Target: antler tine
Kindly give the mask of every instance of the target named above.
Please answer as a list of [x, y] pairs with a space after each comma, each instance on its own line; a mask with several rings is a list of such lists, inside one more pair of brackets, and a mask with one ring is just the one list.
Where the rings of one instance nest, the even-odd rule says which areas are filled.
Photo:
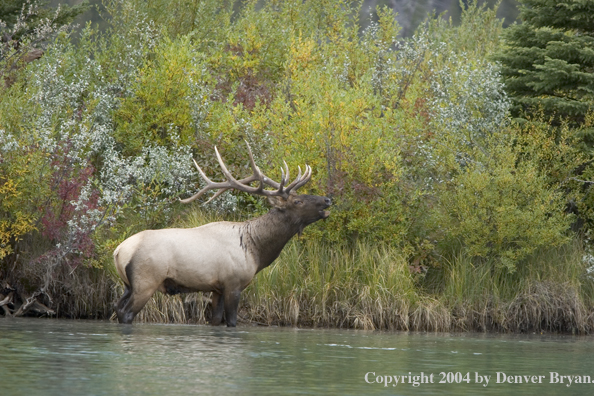
[[[234, 178], [225, 165], [216, 146], [215, 150], [217, 157], [219, 163], [223, 172], [226, 177], [230, 187], [240, 191], [261, 195], [273, 195], [272, 192], [264, 190], [264, 185], [267, 181], [267, 177], [263, 174], [259, 168], [255, 163], [249, 144], [247, 144], [251, 163], [254, 174], [251, 176], [239, 181]], [[246, 184], [254, 181], [259, 181], [260, 183], [259, 187], [252, 187]]]
[[283, 162], [285, 166], [285, 172], [286, 178], [284, 180], [284, 184], [287, 184], [289, 182], [290, 178], [289, 168], [286, 162], [286, 161], [283, 160]]
[[237, 181], [232, 175], [229, 171], [224, 163], [220, 154], [216, 146], [214, 147], [217, 158], [218, 161], [223, 173], [229, 182], [230, 181]]
[[246, 144], [247, 147], [250, 160], [251, 166], [254, 172], [254, 174], [262, 174], [259, 168], [255, 163], [251, 149], [247, 140], [244, 140]]
[[[252, 181], [260, 180], [262, 182], [270, 186], [278, 189], [280, 184], [272, 180], [265, 175], [259, 168], [256, 164], [252, 154], [251, 148], [247, 140], [244, 140], [248, 149], [248, 152], [250, 159], [251, 166], [254, 172], [254, 176], [258, 174], [258, 178], [254, 178]], [[245, 183], [245, 179], [239, 182]]]
[[311, 178], [312, 174], [312, 170], [310, 166], [306, 164], [306, 169], [304, 175], [301, 177], [296, 178], [296, 180], [292, 183], [291, 188], [295, 190], [295, 191], [307, 183], [308, 183]]
[[[206, 183], [206, 186], [197, 193], [189, 198], [179, 200], [183, 203], [189, 203], [200, 197], [205, 193], [213, 189], [219, 189], [205, 204], [210, 202], [231, 188], [241, 189], [239, 186], [243, 186], [243, 183], [248, 183], [259, 179], [254, 175], [253, 175], [240, 181], [235, 180], [224, 164], [216, 146], [215, 150], [220, 165], [224, 173], [227, 178], [227, 182], [214, 182], [209, 179], [194, 159], [193, 162], [201, 176]], [[252, 190], [252, 187], [245, 186]], [[247, 191], [250, 192], [257, 192], [255, 191]]]
[[248, 154], [250, 159], [250, 164], [254, 173], [253, 175], [247, 178], [243, 179], [238, 182], [241, 184], [248, 184], [254, 181], [260, 181], [260, 185], [258, 188], [258, 192], [254, 192], [261, 194], [264, 190], [264, 184], [267, 178], [261, 171], [255, 162], [251, 148], [248, 142], [244, 139], [248, 150]]
[[225, 192], [229, 190], [231, 188], [223, 188], [218, 191], [207, 201], [203, 204], [205, 205], [209, 203], [221, 195]]
[[[265, 175], [255, 163], [251, 149], [248, 142], [246, 140], [250, 162], [253, 172], [251, 176], [239, 180], [235, 179], [226, 166], [216, 146], [215, 149], [216, 156], [222, 171], [227, 180], [224, 182], [214, 182], [209, 179], [194, 159], [192, 159], [199, 173], [206, 183], [206, 186], [190, 198], [179, 200], [183, 203], [188, 203], [193, 201], [200, 197], [206, 192], [215, 189], [219, 189], [206, 203], [210, 202], [228, 190], [233, 189], [259, 195], [270, 196], [282, 196], [287, 197], [291, 190], [296, 190], [308, 182], [311, 177], [311, 168], [306, 164], [306, 170], [303, 176], [300, 166], [298, 176], [292, 183], [285, 187], [290, 180], [289, 168], [285, 160], [283, 162], [285, 168], [281, 167], [281, 182], [279, 183], [272, 180]], [[248, 185], [255, 181], [259, 181], [259, 187], [252, 187]], [[276, 188], [276, 191], [263, 189], [266, 185]]]
[[186, 199], [179, 199], [183, 203], [189, 203], [195, 200], [201, 196], [206, 192], [212, 189], [217, 188], [223, 188], [214, 196], [218, 196], [230, 188], [224, 188], [227, 187], [224, 183], [217, 183], [210, 180], [202, 170], [194, 159], [192, 159], [197, 169], [201, 176], [207, 184], [204, 188], [197, 193], [191, 197]]
[[193, 157], [192, 160], [195, 166], [205, 181], [210, 182], [212, 182], [211, 181], [202, 170], [197, 163]]
[[288, 178], [287, 175], [287, 173], [283, 169], [281, 166], [281, 181], [278, 187], [277, 193], [280, 195], [284, 193], [284, 187]]
[[298, 175], [294, 181], [288, 186], [287, 186], [286, 190], [291, 191], [300, 180], [302, 176], [302, 172], [300, 166], [298, 166], [298, 171], [299, 169]]
[[[200, 197], [206, 192], [218, 187], [214, 187], [212, 185], [208, 185], [191, 197], [186, 199], [180, 199], [180, 202], [184, 203], [189, 203], [195, 200]], [[226, 191], [230, 189], [229, 187], [225, 188], [226, 187], [219, 187], [220, 189], [221, 188], [215, 195], [208, 200], [205, 204], [210, 202], [211, 201], [215, 198], [219, 196]], [[212, 183], [215, 184], [217, 183]]]
[[307, 183], [308, 183], [311, 178], [312, 174], [312, 170], [310, 166], [306, 165], [305, 173], [302, 176], [302, 172], [300, 167], [297, 169], [299, 169], [299, 173], [296, 179], [286, 189], [290, 191], [293, 190], [295, 191]]

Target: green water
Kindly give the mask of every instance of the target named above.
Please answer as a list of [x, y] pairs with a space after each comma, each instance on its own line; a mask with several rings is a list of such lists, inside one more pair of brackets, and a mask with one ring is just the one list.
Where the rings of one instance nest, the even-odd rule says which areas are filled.
[[[564, 383], [551, 383], [551, 374], [578, 376], [580, 380], [594, 379], [594, 337], [527, 335], [515, 336], [472, 334], [396, 333], [361, 331], [248, 327], [228, 328], [190, 325], [157, 325], [137, 324], [126, 326], [108, 322], [0, 318], [0, 395], [192, 395], [196, 394], [267, 395], [295, 394], [300, 395], [357, 395], [510, 394], [537, 395], [594, 394], [594, 384]], [[513, 377], [521, 375], [522, 383], [497, 383], [497, 372]], [[403, 383], [393, 386], [394, 376], [410, 375]], [[477, 383], [478, 377], [491, 376], [488, 386]], [[388, 376], [392, 382], [385, 386]], [[413, 386], [416, 375], [418, 385]]]

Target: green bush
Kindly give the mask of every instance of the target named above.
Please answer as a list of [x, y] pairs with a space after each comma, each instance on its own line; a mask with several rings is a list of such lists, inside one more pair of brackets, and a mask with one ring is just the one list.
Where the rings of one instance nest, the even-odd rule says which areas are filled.
[[192, 92], [192, 82], [201, 83], [202, 76], [194, 61], [195, 53], [188, 38], [182, 38], [172, 41], [165, 37], [153, 50], [151, 56], [136, 72], [136, 78], [129, 88], [130, 95], [122, 98], [114, 117], [115, 128], [114, 137], [124, 148], [123, 153], [127, 155], [139, 154], [143, 147], [154, 145], [172, 147], [178, 144], [186, 145], [193, 144], [196, 140], [192, 124], [190, 103]]
[[568, 230], [574, 216], [564, 212], [565, 200], [560, 181], [551, 182], [548, 174], [528, 151], [535, 148], [518, 143], [517, 130], [510, 129], [508, 133], [486, 139], [484, 147], [474, 147], [461, 161], [452, 160], [451, 178], [438, 186], [438, 201], [435, 212], [440, 234], [440, 243], [445, 251], [454, 248], [457, 253], [459, 248], [472, 258], [480, 258], [484, 262], [489, 260], [511, 272], [515, 271], [516, 266], [535, 252], [545, 248], [563, 245], [570, 240]]

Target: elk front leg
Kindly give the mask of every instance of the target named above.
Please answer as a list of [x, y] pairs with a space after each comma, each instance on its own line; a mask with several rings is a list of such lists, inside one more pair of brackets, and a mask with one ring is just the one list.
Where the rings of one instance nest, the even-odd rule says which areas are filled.
[[240, 290], [231, 290], [225, 291], [224, 300], [224, 308], [227, 326], [230, 327], [236, 327], [237, 319], [237, 313], [240, 297]]
[[216, 326], [220, 325], [223, 319], [224, 305], [223, 294], [216, 292], [212, 292], [211, 300], [212, 316], [210, 323], [211, 325]]

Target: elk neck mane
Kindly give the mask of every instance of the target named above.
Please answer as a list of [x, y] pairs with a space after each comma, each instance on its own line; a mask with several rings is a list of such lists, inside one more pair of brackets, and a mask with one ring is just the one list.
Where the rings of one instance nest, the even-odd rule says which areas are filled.
[[300, 222], [296, 222], [289, 214], [277, 208], [273, 208], [266, 214], [257, 218], [248, 220], [243, 223], [240, 232], [240, 242], [243, 249], [255, 255], [256, 261], [258, 264], [258, 272], [270, 265], [280, 254], [283, 248], [295, 234], [300, 233], [304, 226]]

